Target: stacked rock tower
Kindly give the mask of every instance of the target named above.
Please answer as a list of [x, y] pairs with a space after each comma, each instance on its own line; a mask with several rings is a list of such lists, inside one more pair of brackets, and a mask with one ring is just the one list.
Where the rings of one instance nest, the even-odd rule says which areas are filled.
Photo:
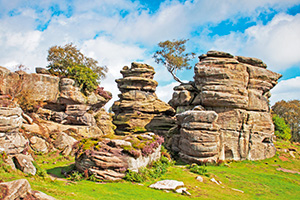
[[152, 66], [145, 64], [132, 62], [131, 68], [125, 66], [121, 71], [123, 78], [116, 80], [118, 87], [121, 92], [119, 95], [120, 100], [115, 102], [112, 108], [115, 114], [115, 117], [113, 122], [117, 127], [116, 134], [123, 135], [143, 133], [149, 131], [163, 135], [167, 133], [170, 128], [174, 126], [176, 120], [172, 117], [175, 115], [175, 110], [168, 104], [158, 99], [155, 93], [156, 89], [158, 83], [153, 78], [155, 72]]
[[[188, 162], [196, 162], [226, 160], [242, 160], [246, 159], [253, 160], [265, 159], [275, 155], [276, 150], [273, 144], [274, 128], [270, 112], [269, 103], [270, 91], [276, 84], [281, 75], [266, 69], [267, 65], [259, 59], [239, 56], [234, 56], [228, 53], [216, 51], [210, 51], [199, 57], [200, 61], [195, 67], [194, 81], [174, 88], [175, 92], [170, 103], [179, 113], [177, 116], [180, 134], [175, 137], [174, 144], [174, 149], [178, 149], [181, 157]], [[186, 111], [194, 108], [196, 105], [196, 109], [192, 111]]]

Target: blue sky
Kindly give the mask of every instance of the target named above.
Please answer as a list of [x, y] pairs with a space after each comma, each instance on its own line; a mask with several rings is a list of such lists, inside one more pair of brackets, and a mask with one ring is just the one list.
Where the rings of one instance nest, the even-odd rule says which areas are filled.
[[[176, 39], [189, 39], [186, 49], [200, 55], [211, 49], [229, 52], [233, 54], [260, 58], [268, 65], [268, 69], [283, 74], [278, 85], [272, 91], [271, 103], [281, 100], [300, 99], [300, 0], [199, 0], [181, 1], [125, 0], [66, 0], [0, 0], [0, 65], [13, 70], [16, 65], [23, 64], [33, 72], [36, 66], [43, 67], [47, 66], [47, 50], [54, 45], [62, 45], [72, 42], [86, 55], [98, 60], [100, 64], [107, 65], [109, 72], [106, 79], [101, 82], [102, 86], [113, 93], [115, 98], [110, 102], [109, 107], [117, 98], [118, 90], [114, 80], [121, 77], [120, 70], [123, 66], [135, 61], [143, 62], [154, 66], [157, 72], [155, 78], [160, 83], [156, 93], [163, 101], [168, 101], [172, 94], [172, 88], [177, 84], [163, 66], [156, 64], [152, 57], [160, 41]], [[181, 71], [177, 75], [182, 79], [188, 81], [193, 79], [193, 70]], [[199, 60], [195, 59], [191, 62], [192, 66]]]

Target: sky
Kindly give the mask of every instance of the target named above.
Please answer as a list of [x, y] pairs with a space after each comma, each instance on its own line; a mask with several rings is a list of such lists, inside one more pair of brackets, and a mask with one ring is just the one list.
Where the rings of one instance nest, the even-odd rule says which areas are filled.
[[[101, 86], [114, 94], [113, 99], [105, 106], [109, 108], [118, 97], [119, 91], [114, 79], [121, 78], [120, 70], [125, 66], [130, 66], [131, 62], [142, 62], [153, 66], [156, 71], [155, 79], [159, 84], [156, 92], [159, 98], [168, 102], [172, 95], [174, 86], [179, 85], [172, 78], [163, 65], [157, 65], [152, 57], [157, 48], [159, 42], [167, 40], [190, 39], [187, 43], [187, 52], [194, 52], [198, 56], [210, 50], [226, 51], [232, 54], [260, 58], [268, 65], [268, 69], [282, 74], [283, 76], [271, 91], [271, 105], [280, 100], [300, 99], [300, 0], [181, 0], [164, 0], [160, 1], [154, 0], [49, 0], [0, 0], [0, 65], [14, 71], [17, 65], [22, 64], [28, 68], [28, 72], [34, 72], [36, 67], [47, 67], [48, 50], [51, 46], [72, 43], [84, 54], [95, 59], [102, 65], [106, 65], [109, 70], [106, 79], [102, 80]], [[188, 81], [193, 80], [193, 69], [180, 71], [176, 74], [183, 80]], [[197, 57], [189, 63], [193, 66], [198, 62]]]

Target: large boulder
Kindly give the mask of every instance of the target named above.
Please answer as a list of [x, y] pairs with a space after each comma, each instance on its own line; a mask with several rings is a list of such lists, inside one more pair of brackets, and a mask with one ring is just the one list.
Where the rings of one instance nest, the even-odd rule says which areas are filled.
[[38, 191], [33, 191], [29, 183], [26, 179], [20, 179], [18, 180], [17, 180], [9, 182], [0, 183], [0, 195], [1, 199], [6, 200], [28, 199], [35, 200], [54, 200], [56, 199], [42, 192]]
[[[173, 137], [177, 148], [173, 146], [172, 148], [177, 150], [182, 159], [188, 162], [216, 162], [219, 160], [242, 160], [246, 159], [255, 160], [263, 159], [271, 157], [275, 155], [275, 148], [273, 144], [274, 128], [270, 112], [269, 103], [270, 91], [276, 84], [281, 75], [266, 69], [266, 64], [259, 59], [239, 56], [234, 56], [226, 52], [210, 51], [206, 54], [199, 56], [200, 62], [195, 65], [194, 72], [195, 72], [194, 81], [175, 87], [172, 99], [171, 98], [170, 103], [178, 112], [177, 119], [179, 131]], [[186, 111], [194, 109], [194, 111]]]

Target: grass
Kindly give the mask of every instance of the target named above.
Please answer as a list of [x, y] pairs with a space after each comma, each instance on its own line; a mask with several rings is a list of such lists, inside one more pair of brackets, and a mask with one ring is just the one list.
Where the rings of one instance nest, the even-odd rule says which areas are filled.
[[[293, 158], [289, 153], [279, 152], [272, 158], [260, 161], [227, 162], [226, 165], [216, 166], [205, 166], [210, 177], [203, 176], [203, 183], [196, 180], [197, 174], [193, 173], [183, 165], [178, 164], [170, 167], [168, 172], [157, 180], [172, 179], [184, 182], [191, 196], [185, 196], [171, 192], [159, 191], [146, 187], [158, 180], [149, 181], [140, 184], [123, 181], [115, 183], [97, 183], [85, 180], [74, 182], [59, 179], [55, 180], [51, 180], [49, 176], [44, 178], [26, 175], [19, 171], [7, 170], [0, 166], [0, 178], [3, 181], [8, 181], [25, 178], [30, 182], [32, 188], [46, 193], [58, 199], [90, 200], [103, 199], [143, 199], [147, 200], [162, 199], [243, 199], [276, 199], [280, 200], [285, 199], [299, 199], [300, 193], [300, 175], [296, 174], [281, 172], [275, 169], [280, 167], [296, 171], [300, 171], [300, 147], [283, 141], [276, 143], [277, 148], [293, 148], [297, 150], [294, 154], [297, 158]], [[50, 173], [62, 178], [60, 173], [61, 169], [67, 170], [72, 167], [74, 160], [72, 157], [65, 157], [51, 152], [50, 154], [37, 156], [36, 161], [40, 167]], [[218, 185], [210, 181], [211, 177], [223, 183]], [[281, 161], [282, 157], [288, 158], [288, 161]], [[237, 189], [244, 192], [237, 191], [232, 189]]]

